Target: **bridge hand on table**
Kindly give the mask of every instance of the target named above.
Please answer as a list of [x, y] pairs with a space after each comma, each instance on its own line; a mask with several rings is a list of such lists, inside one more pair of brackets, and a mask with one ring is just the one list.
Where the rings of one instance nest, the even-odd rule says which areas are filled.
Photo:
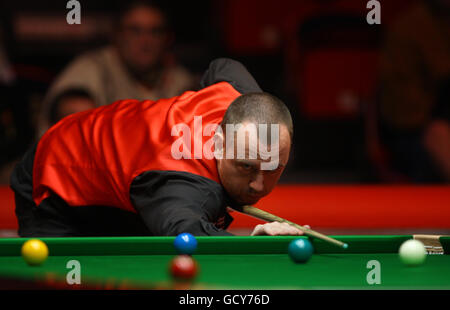
[[[286, 235], [303, 235], [303, 231], [286, 223], [274, 222], [270, 222], [272, 223], [260, 224], [256, 226], [251, 234], [251, 236], [256, 236], [267, 235], [271, 236]], [[305, 227], [310, 228], [308, 225], [304, 225]]]

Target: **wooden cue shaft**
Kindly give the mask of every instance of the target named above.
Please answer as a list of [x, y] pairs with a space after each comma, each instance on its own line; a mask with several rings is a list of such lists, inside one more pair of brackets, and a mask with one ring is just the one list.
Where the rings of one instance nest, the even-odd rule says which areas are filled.
[[294, 223], [284, 219], [262, 210], [252, 206], [246, 205], [242, 207], [243, 213], [257, 218], [266, 221], [271, 222], [276, 221], [281, 223], [285, 222], [303, 231], [305, 235], [317, 238], [338, 246], [345, 248], [348, 246], [344, 243], [335, 239], [329, 237], [320, 233], [303, 226]]

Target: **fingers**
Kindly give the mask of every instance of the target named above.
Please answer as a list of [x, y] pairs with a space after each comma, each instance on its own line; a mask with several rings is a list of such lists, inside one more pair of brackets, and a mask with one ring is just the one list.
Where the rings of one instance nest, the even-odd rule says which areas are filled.
[[297, 228], [286, 223], [273, 222], [271, 223], [257, 225], [251, 235], [253, 236], [260, 235], [276, 236], [279, 235], [303, 235], [303, 231]]
[[[274, 236], [279, 235], [282, 233], [283, 229], [281, 226], [282, 224], [274, 222], [275, 223], [271, 223], [265, 224], [265, 231], [267, 235]], [[286, 230], [285, 228], [284, 230]]]
[[282, 227], [286, 230], [282, 231], [281, 235], [301, 235], [304, 233], [301, 230], [293, 226], [286, 223], [283, 223], [281, 224], [285, 227]]
[[260, 224], [256, 226], [253, 231], [251, 235], [252, 236], [264, 235], [264, 228], [262, 224]]

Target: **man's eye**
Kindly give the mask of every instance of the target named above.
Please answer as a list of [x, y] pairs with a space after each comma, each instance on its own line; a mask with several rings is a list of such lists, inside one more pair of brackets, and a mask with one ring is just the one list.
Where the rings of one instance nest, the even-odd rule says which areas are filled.
[[246, 170], [251, 170], [252, 168], [252, 166], [248, 164], [243, 164], [242, 167]]

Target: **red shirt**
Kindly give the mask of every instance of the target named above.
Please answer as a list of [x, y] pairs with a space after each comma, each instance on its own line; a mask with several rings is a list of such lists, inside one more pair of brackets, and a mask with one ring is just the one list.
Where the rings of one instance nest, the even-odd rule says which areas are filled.
[[[203, 158], [194, 159], [194, 136], [202, 137], [203, 144], [212, 137], [198, 132], [209, 124], [220, 124], [228, 107], [240, 94], [228, 82], [220, 82], [196, 92], [189, 91], [177, 97], [155, 101], [122, 100], [106, 106], [72, 115], [65, 118], [47, 131], [38, 144], [35, 156], [33, 170], [33, 198], [37, 206], [54, 191], [71, 206], [99, 205], [116, 207], [135, 212], [129, 196], [129, 190], [133, 179], [145, 171], [156, 170], [168, 170], [188, 172], [208, 178], [220, 183], [215, 160]], [[175, 159], [171, 154], [172, 144], [181, 137], [171, 135], [174, 125], [185, 123], [191, 129], [191, 149], [192, 159]], [[202, 116], [202, 128], [194, 128], [194, 116]]]

